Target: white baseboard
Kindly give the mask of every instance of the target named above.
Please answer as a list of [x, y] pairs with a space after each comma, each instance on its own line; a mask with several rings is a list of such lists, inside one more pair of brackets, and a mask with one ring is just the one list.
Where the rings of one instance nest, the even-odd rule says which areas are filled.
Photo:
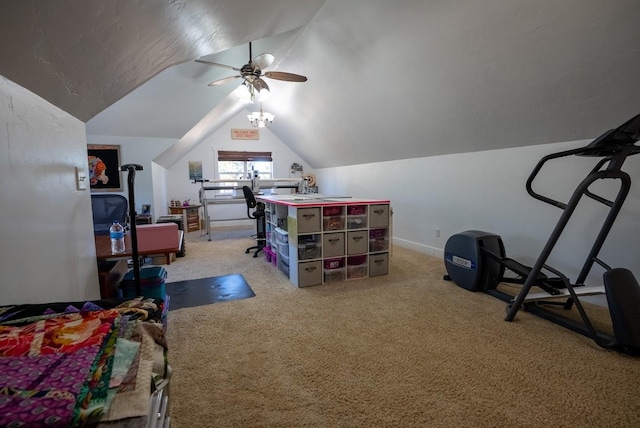
[[436, 257], [440, 258], [444, 258], [444, 250], [442, 249], [429, 246], [411, 241], [403, 239], [397, 238], [393, 238], [393, 244], [398, 246], [416, 251]]

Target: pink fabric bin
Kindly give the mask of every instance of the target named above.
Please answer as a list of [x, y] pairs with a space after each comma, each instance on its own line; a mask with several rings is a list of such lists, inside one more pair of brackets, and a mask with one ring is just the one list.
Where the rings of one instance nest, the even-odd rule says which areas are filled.
[[179, 233], [178, 224], [174, 223], [155, 223], [157, 224], [138, 225], [136, 226], [138, 246], [138, 251], [149, 251], [173, 249], [178, 247], [180, 243], [179, 241], [180, 237]]

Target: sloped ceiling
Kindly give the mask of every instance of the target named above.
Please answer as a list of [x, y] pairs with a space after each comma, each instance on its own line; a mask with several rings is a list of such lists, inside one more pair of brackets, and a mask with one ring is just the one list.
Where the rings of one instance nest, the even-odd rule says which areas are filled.
[[246, 0], [9, 0], [0, 3], [0, 74], [23, 86], [83, 121], [87, 121], [166, 68], [207, 55], [225, 50], [251, 40], [281, 33], [306, 24], [325, 0], [270, 0], [267, 7], [265, 2]]
[[640, 2], [636, 0], [466, 0], [268, 1], [207, 1], [110, 0], [84, 1], [0, 2], [0, 73], [38, 94], [87, 123], [88, 134], [182, 138], [217, 106], [234, 106], [229, 97], [238, 84], [208, 87], [207, 82], [233, 74], [231, 70], [201, 65], [191, 60], [201, 57], [240, 68], [248, 59], [248, 42], [254, 40], [254, 53], [273, 52], [277, 61], [268, 69], [308, 75], [308, 83], [293, 83], [268, 80], [273, 96], [263, 107], [277, 116], [271, 131], [314, 168], [345, 165], [592, 138], [640, 113]]

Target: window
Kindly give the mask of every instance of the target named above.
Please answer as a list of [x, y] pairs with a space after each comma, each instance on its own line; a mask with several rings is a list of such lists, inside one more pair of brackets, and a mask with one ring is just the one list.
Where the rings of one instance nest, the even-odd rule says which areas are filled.
[[248, 179], [252, 178], [251, 174], [254, 170], [261, 179], [268, 179], [272, 178], [272, 156], [271, 152], [252, 152], [230, 151], [218, 151], [218, 178], [231, 180], [238, 179]]
[[[272, 170], [272, 156], [271, 152], [252, 152], [230, 151], [218, 151], [218, 179], [227, 180], [251, 179], [253, 174], [257, 174], [260, 179], [269, 179], [273, 177]], [[232, 191], [222, 191], [219, 193], [229, 193]]]

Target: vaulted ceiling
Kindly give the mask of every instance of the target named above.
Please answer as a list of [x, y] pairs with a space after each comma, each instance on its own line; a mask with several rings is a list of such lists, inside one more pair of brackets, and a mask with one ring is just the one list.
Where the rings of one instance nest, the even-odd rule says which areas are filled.
[[239, 111], [258, 109], [238, 102], [232, 95], [240, 80], [210, 88], [207, 83], [236, 73], [231, 70], [193, 62], [200, 57], [239, 68], [249, 60], [248, 42], [253, 41], [253, 53], [272, 52], [277, 60], [267, 69], [307, 75], [305, 84], [268, 80], [272, 95], [263, 107], [277, 116], [270, 130], [314, 168], [503, 148], [591, 138], [640, 112], [640, 3], [636, 0], [399, 0], [273, 0], [266, 2], [247, 0], [86, 0], [11, 0], [0, 2], [0, 74], [36, 93], [86, 123], [88, 134], [156, 137], [201, 140]]

